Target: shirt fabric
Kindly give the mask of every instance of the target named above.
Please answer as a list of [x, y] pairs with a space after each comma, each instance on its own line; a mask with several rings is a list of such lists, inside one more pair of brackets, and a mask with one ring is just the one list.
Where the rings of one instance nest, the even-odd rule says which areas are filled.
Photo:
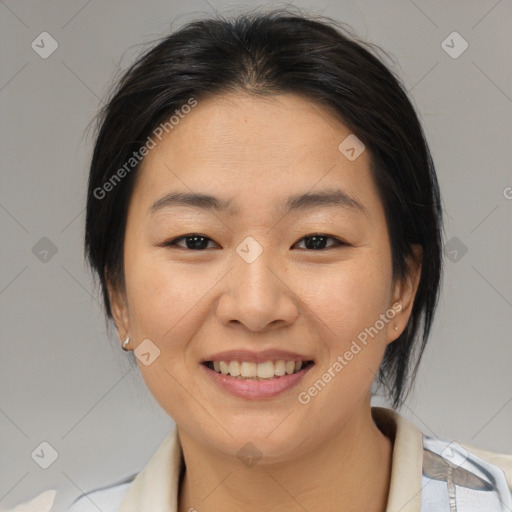
[[[379, 429], [393, 441], [392, 468], [389, 494], [386, 512], [512, 512], [512, 456], [486, 451], [467, 445], [436, 439], [424, 434], [408, 421], [393, 410], [372, 406], [372, 416]], [[91, 492], [75, 500], [68, 512], [97, 512], [98, 508], [104, 512], [177, 512], [180, 479], [184, 470], [183, 454], [175, 426], [165, 438], [144, 469], [121, 483], [108, 488]]]

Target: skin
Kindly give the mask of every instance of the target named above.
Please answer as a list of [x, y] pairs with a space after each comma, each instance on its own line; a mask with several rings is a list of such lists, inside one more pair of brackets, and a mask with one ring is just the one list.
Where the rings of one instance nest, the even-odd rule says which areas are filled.
[[[289, 94], [264, 98], [232, 93], [203, 100], [144, 158], [129, 206], [124, 249], [125, 289], [110, 288], [110, 300], [121, 340], [130, 335], [130, 350], [148, 337], [160, 350], [160, 356], [148, 367], [137, 360], [142, 376], [155, 399], [176, 422], [187, 469], [180, 487], [179, 511], [261, 511], [385, 511], [391, 471], [392, 442], [375, 426], [370, 411], [370, 389], [388, 343], [393, 342], [407, 325], [421, 271], [421, 251], [415, 246], [417, 258], [411, 262], [411, 277], [403, 282], [393, 282], [388, 232], [383, 208], [369, 170], [368, 150], [351, 162], [337, 148], [351, 131], [324, 108], [298, 96]], [[209, 354], [239, 347], [257, 351], [269, 348], [289, 350], [310, 356], [316, 363], [297, 386], [272, 399], [236, 398], [212, 384], [198, 364]], [[364, 329], [371, 326], [399, 300], [403, 308], [307, 405], [299, 402], [296, 395], [312, 386]], [[291, 195], [340, 187], [363, 205], [367, 213], [326, 205], [285, 215], [277, 204]], [[175, 205], [150, 214], [150, 205], [171, 191], [200, 192], [234, 200], [231, 209], [221, 212]], [[253, 263], [247, 263], [235, 250], [248, 235], [256, 239], [264, 251]], [[194, 251], [182, 238], [178, 246], [163, 246], [165, 241], [193, 233], [205, 235], [208, 248]], [[250, 441], [263, 455], [253, 467], [244, 466], [235, 454]], [[308, 249], [304, 237], [319, 233], [341, 239], [348, 244], [337, 246], [334, 239], [325, 239], [325, 249]]]

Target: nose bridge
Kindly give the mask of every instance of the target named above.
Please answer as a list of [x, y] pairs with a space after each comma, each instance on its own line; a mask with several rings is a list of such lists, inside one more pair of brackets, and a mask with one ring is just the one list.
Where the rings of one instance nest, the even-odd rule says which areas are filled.
[[279, 263], [271, 249], [262, 247], [254, 238], [247, 237], [236, 249], [233, 259], [233, 266], [226, 282], [227, 284], [218, 306], [218, 314], [224, 323], [234, 322], [243, 324], [252, 331], [264, 329], [271, 324], [292, 322], [297, 317], [297, 311], [293, 294], [286, 284], [279, 271]]
[[236, 291], [240, 294], [247, 294], [255, 300], [263, 299], [267, 301], [275, 297], [276, 279], [275, 273], [270, 270], [272, 260], [277, 267], [275, 257], [272, 259], [271, 249], [258, 249], [252, 241], [245, 241], [236, 249], [237, 255], [234, 259], [234, 279]]
[[250, 237], [249, 237], [237, 247], [234, 259], [233, 292], [239, 299], [240, 304], [258, 310], [264, 310], [268, 308], [277, 301], [279, 293], [279, 285], [275, 282], [277, 278], [269, 267], [272, 260], [276, 262], [275, 258], [272, 258], [272, 250], [268, 247], [264, 249], [260, 244]]

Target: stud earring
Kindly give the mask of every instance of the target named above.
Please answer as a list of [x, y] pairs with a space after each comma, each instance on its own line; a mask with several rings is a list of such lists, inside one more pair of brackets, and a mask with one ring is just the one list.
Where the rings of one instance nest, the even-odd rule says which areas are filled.
[[124, 342], [123, 343], [121, 348], [125, 351], [129, 351], [126, 347], [130, 340], [131, 339], [127, 336]]
[[398, 332], [398, 325], [395, 324], [394, 328], [396, 332], [397, 330]]

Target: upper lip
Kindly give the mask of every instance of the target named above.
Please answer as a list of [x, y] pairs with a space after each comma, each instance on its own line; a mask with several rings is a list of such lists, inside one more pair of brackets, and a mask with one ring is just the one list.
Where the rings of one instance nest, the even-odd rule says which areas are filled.
[[290, 361], [313, 361], [312, 357], [285, 350], [270, 349], [259, 351], [252, 351], [244, 349], [235, 350], [237, 349], [217, 353], [204, 358], [202, 362], [213, 361], [243, 361], [260, 363], [261, 362], [281, 360]]

